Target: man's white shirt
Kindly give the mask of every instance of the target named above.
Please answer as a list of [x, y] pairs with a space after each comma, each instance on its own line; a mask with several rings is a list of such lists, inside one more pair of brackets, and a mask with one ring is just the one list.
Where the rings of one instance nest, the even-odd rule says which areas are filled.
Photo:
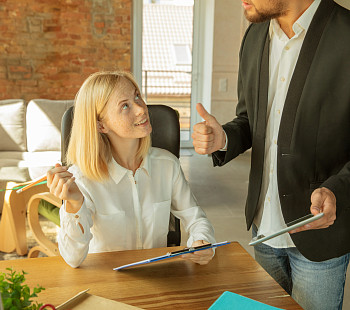
[[[284, 33], [275, 19], [271, 21], [269, 30], [270, 42], [269, 69], [269, 83], [265, 148], [264, 166], [262, 186], [258, 206], [258, 212], [254, 220], [254, 222], [258, 228], [258, 234], [268, 235], [269, 233], [277, 231], [286, 226], [282, 213], [279, 195], [277, 177], [277, 142], [281, 118], [288, 89], [299, 55], [305, 36], [314, 15], [319, 5], [321, 0], [315, 0], [293, 25], [293, 30], [295, 34], [291, 39]], [[272, 247], [279, 248], [293, 247], [295, 246], [289, 234], [288, 233], [269, 240], [264, 243]]]

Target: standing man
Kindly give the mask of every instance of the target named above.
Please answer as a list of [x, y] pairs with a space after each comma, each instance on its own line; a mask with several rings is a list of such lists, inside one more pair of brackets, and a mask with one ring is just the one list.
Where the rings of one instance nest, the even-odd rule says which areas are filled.
[[342, 308], [345, 279], [350, 249], [350, 12], [331, 0], [242, 0], [246, 18], [252, 23], [247, 30], [241, 45], [238, 90], [237, 118], [222, 126], [199, 103], [196, 110], [205, 121], [195, 125], [192, 137], [195, 150], [200, 154], [212, 154], [214, 165], [222, 166], [248, 149], [252, 147], [251, 166], [246, 211], [247, 228], [253, 227], [253, 235], [268, 233], [284, 227], [286, 223], [309, 213], [325, 213], [322, 218], [297, 230], [292, 234], [285, 234], [255, 247], [255, 258], [304, 309], [330, 310]]

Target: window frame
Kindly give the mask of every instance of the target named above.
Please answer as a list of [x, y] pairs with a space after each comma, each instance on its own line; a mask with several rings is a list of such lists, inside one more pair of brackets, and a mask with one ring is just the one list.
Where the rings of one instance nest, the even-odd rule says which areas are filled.
[[[186, 148], [193, 148], [191, 134], [194, 125], [202, 120], [196, 111], [196, 103], [201, 102], [208, 112], [211, 113], [211, 99], [212, 77], [213, 50], [214, 30], [214, 20], [215, 0], [194, 0], [193, 25], [192, 67], [192, 80], [191, 103], [190, 139], [187, 141], [181, 141], [181, 147]], [[142, 88], [142, 41], [143, 9], [143, 0], [133, 0], [132, 25], [132, 72], [141, 90]]]

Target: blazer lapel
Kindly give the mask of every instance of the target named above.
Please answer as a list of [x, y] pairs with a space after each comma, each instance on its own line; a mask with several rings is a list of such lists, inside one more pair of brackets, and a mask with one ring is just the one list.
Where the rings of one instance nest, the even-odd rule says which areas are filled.
[[[257, 85], [257, 104], [255, 104], [255, 114], [256, 116], [254, 126], [255, 124], [252, 146], [251, 171], [247, 201], [247, 205], [253, 207], [246, 207], [246, 213], [247, 227], [249, 228], [253, 220], [259, 197], [262, 180], [263, 170], [265, 141], [267, 108], [268, 96], [269, 72], [269, 46], [270, 42], [268, 33], [269, 27], [269, 23], [266, 23], [266, 29], [264, 29], [263, 34], [259, 40], [262, 40], [259, 43], [260, 50], [258, 55], [260, 55], [257, 74], [258, 74]], [[250, 188], [254, 183], [254, 191]]]
[[284, 153], [289, 152], [296, 115], [305, 82], [322, 34], [334, 7], [335, 6], [333, 0], [322, 0], [317, 11], [316, 12], [305, 37], [293, 75], [289, 87], [286, 98], [282, 116], [278, 139], [278, 145], [283, 154]]
[[258, 138], [265, 138], [266, 128], [266, 120], [268, 97], [269, 73], [269, 49], [270, 41], [268, 33], [267, 33], [263, 49], [259, 77], [259, 90], [258, 99], [259, 101], [257, 105], [257, 123], [256, 132]]

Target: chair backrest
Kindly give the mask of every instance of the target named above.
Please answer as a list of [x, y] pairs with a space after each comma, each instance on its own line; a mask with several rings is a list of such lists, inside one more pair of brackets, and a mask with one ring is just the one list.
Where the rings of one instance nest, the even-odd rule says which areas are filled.
[[[180, 131], [179, 118], [177, 112], [169, 106], [161, 105], [148, 105], [149, 114], [152, 127], [152, 132], [151, 136], [152, 140], [152, 146], [161, 148], [169, 151], [179, 158], [180, 148]], [[73, 107], [70, 107], [64, 114], [62, 118], [61, 129], [61, 160], [64, 165], [65, 163], [65, 156], [68, 146], [72, 124], [73, 116]], [[180, 220], [171, 213], [169, 223], [169, 231], [167, 237], [167, 246], [176, 246], [180, 245], [181, 239]]]

